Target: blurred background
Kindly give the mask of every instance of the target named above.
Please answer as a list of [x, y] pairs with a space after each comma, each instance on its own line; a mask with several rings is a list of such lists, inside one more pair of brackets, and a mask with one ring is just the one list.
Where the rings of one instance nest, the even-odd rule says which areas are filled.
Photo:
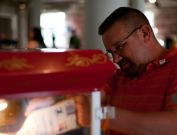
[[29, 41], [29, 32], [31, 28], [36, 27], [41, 28], [41, 32], [45, 43], [48, 48], [63, 48], [65, 49], [70, 48], [70, 40], [73, 35], [73, 31], [78, 39], [77, 43], [80, 49], [103, 49], [102, 41], [101, 40], [97, 33], [98, 27], [103, 20], [116, 8], [122, 6], [127, 6], [136, 8], [142, 10], [147, 16], [150, 21], [156, 35], [160, 43], [164, 46], [172, 41], [176, 41], [177, 33], [177, 0], [108, 0], [43, 0], [0, 0], [0, 31], [1, 49], [8, 49], [15, 48], [22, 49], [26, 48]]
[[[0, 51], [2, 50], [25, 49], [29, 48], [29, 43], [31, 39], [31, 30], [34, 28], [39, 28], [42, 37], [44, 42], [46, 48], [51, 49], [55, 48], [56, 49], [99, 49], [104, 50], [104, 47], [101, 38], [98, 34], [98, 27], [107, 16], [114, 10], [119, 7], [123, 6], [127, 6], [131, 7], [136, 8], [144, 12], [147, 17], [148, 18], [157, 38], [163, 47], [169, 48], [176, 43], [177, 39], [177, 0], [0, 0]], [[12, 132], [18, 130], [23, 122], [24, 117], [23, 114], [24, 110], [24, 106], [28, 103], [26, 100], [22, 102], [18, 100], [12, 100], [8, 101], [9, 103], [10, 109], [3, 111], [7, 106], [7, 101], [0, 99], [0, 135], [7, 135], [5, 134], [1, 134], [3, 130], [5, 132], [12, 128]], [[19, 120], [19, 123], [14, 122]], [[11, 123], [15, 123], [14, 125]]]

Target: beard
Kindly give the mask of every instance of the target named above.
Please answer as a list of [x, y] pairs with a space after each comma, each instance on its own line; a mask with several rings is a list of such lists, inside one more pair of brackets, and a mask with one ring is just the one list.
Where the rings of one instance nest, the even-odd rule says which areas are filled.
[[134, 63], [129, 59], [128, 58], [124, 58], [118, 63], [117, 63], [119, 66], [121, 70], [125, 75], [126, 76], [130, 78], [136, 78], [141, 76], [141, 75], [144, 71], [146, 66], [144, 65], [138, 65]]

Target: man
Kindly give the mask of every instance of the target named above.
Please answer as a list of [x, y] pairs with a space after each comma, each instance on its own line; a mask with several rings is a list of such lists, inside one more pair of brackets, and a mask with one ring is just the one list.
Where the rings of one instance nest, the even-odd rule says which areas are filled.
[[99, 27], [99, 33], [102, 37], [103, 42], [108, 54], [112, 56], [114, 63], [117, 63], [120, 67], [109, 83], [105, 88], [105, 91], [110, 95], [109, 102], [111, 105], [116, 107], [116, 118], [109, 121], [109, 134], [112, 135], [177, 135], [177, 50], [167, 50], [160, 45], [155, 37], [152, 29], [147, 19], [143, 13], [136, 9], [126, 7], [122, 7], [117, 9], [109, 16], [105, 20]]

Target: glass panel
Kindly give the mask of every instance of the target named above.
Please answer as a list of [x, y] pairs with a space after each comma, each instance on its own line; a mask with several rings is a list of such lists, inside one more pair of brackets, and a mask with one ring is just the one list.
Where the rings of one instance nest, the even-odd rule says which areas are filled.
[[[79, 125], [76, 113], [77, 112], [76, 101], [76, 95], [63, 95], [61, 96], [40, 96], [27, 98], [27, 97], [23, 98], [7, 99], [0, 99], [0, 135], [61, 135], [59, 134], [66, 135], [89, 135], [90, 129], [87, 128]], [[81, 97], [84, 95], [84, 100], [86, 96], [88, 100], [90, 103], [90, 94], [80, 94], [79, 96]]]

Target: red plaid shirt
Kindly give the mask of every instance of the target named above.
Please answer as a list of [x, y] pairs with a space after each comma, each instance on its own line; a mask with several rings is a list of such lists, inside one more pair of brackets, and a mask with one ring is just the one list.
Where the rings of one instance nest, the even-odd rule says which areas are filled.
[[[110, 95], [110, 99], [111, 99], [110, 103], [118, 108], [124, 109], [132, 111], [143, 112], [149, 112], [169, 110], [177, 110], [177, 51], [176, 49], [174, 50], [170, 50], [163, 56], [158, 59], [153, 61], [147, 65], [146, 70], [142, 75], [140, 78], [132, 79], [128, 78], [121, 73], [122, 72], [117, 72], [110, 81], [106, 88], [107, 95]], [[110, 132], [110, 135], [121, 135], [123, 134]]]

